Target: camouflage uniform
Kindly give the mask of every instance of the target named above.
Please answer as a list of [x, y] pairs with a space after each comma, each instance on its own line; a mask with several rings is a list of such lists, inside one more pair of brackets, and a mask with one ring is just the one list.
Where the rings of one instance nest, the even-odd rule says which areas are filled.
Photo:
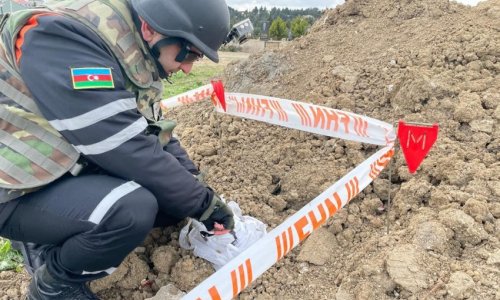
[[[52, 245], [46, 255], [47, 269], [58, 278], [75, 282], [98, 278], [110, 273], [132, 249], [139, 244], [153, 225], [154, 219], [163, 224], [174, 222], [187, 216], [198, 218], [207, 208], [214, 196], [213, 191], [196, 181], [197, 169], [175, 138], [162, 140], [148, 132], [171, 128], [171, 122], [161, 122], [155, 104], [161, 97], [161, 85], [156, 65], [137, 29], [137, 17], [128, 4], [121, 0], [80, 0], [69, 2], [58, 2], [49, 9], [39, 9], [22, 13], [8, 20], [2, 34], [3, 80], [26, 96], [20, 100], [5, 97], [0, 104], [2, 109], [16, 112], [19, 118], [23, 117], [31, 125], [20, 128], [12, 125], [0, 115], [0, 128], [25, 146], [25, 152], [21, 152], [16, 142], [3, 144], [0, 155], [38, 181], [28, 180], [26, 185], [9, 177], [8, 168], [0, 168], [4, 192], [0, 193], [0, 201], [9, 201], [0, 205], [0, 235], [12, 239]], [[75, 83], [79, 78], [74, 71], [82, 69], [92, 73], [97, 69], [109, 72], [111, 87], [77, 89]], [[87, 165], [82, 174], [75, 177], [67, 173], [79, 158]], [[86, 85], [101, 75], [92, 75], [83, 79]], [[21, 194], [31, 188], [38, 189], [25, 195]], [[51, 173], [55, 164], [59, 168]], [[26, 98], [32, 99], [33, 105]]]

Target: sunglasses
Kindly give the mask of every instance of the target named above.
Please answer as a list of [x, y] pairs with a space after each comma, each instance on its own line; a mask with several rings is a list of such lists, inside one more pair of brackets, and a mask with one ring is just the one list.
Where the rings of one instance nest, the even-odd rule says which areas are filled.
[[178, 54], [175, 59], [176, 62], [183, 63], [192, 63], [199, 60], [205, 56], [203, 54], [192, 50], [192, 45], [186, 40], [182, 38], [172, 37], [167, 37], [157, 42], [152, 48], [152, 53], [157, 60], [160, 56], [160, 51], [161, 47], [168, 46], [168, 45], [177, 44], [180, 46], [180, 50]]
[[202, 53], [196, 52], [191, 49], [191, 45], [188, 42], [184, 41], [181, 45], [181, 49], [175, 59], [175, 61], [182, 63], [192, 63], [199, 60], [203, 58], [204, 56]]

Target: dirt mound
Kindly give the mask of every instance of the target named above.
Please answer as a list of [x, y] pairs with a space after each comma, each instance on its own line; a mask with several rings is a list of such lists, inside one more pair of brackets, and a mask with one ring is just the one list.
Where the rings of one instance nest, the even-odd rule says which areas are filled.
[[[400, 120], [440, 124], [439, 140], [415, 176], [408, 173], [401, 153], [397, 151], [390, 185], [387, 171], [327, 223], [241, 294], [240, 299], [466, 299], [500, 299], [500, 130], [500, 0], [488, 0], [473, 8], [442, 0], [355, 0], [326, 12], [307, 35], [274, 52], [258, 52], [242, 63], [228, 65], [225, 75], [226, 90], [259, 94], [304, 101], [366, 115], [391, 123]], [[212, 113], [208, 102], [174, 110], [167, 116], [178, 121], [177, 132], [187, 150], [205, 173], [207, 182], [216, 190], [239, 203], [244, 213], [257, 217], [273, 228], [377, 150], [374, 146], [342, 141]], [[168, 295], [176, 295], [175, 287], [186, 291], [194, 287], [214, 271], [208, 263], [179, 248], [177, 240], [179, 227], [153, 231], [142, 247], [136, 249], [115, 274], [91, 286], [105, 299], [141, 299], [152, 297], [161, 287], [170, 284]], [[389, 192], [393, 201], [392, 208], [386, 209]], [[389, 219], [390, 233], [386, 233], [386, 215]]]

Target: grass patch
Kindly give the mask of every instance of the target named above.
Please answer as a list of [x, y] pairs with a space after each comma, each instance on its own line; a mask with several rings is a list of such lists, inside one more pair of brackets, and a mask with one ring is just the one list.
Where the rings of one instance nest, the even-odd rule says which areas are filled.
[[13, 270], [17, 272], [21, 272], [23, 268], [23, 258], [21, 254], [17, 251], [13, 249], [10, 240], [0, 238], [0, 271]]
[[163, 99], [168, 98], [185, 92], [210, 83], [210, 80], [221, 76], [223, 72], [225, 66], [211, 63], [202, 63], [194, 65], [192, 70], [189, 74], [185, 74], [180, 71], [173, 75], [170, 80], [174, 83], [170, 84], [164, 80], [164, 88]]

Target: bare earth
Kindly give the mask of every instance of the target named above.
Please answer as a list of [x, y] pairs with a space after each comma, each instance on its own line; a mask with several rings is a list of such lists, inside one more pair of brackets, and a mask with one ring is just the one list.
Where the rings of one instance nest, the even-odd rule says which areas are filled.
[[[500, 299], [500, 0], [488, 0], [473, 8], [442, 0], [354, 0], [326, 13], [313, 27], [310, 33], [277, 51], [254, 51], [249, 58], [230, 63], [225, 72], [226, 90], [259, 94], [304, 101], [366, 115], [391, 123], [400, 120], [440, 124], [440, 133], [437, 143], [415, 175], [409, 175], [401, 152], [396, 153], [390, 185], [387, 170], [332, 219], [242, 293], [240, 299]], [[377, 150], [374, 146], [341, 141], [240, 119], [214, 114], [208, 102], [170, 111], [168, 117], [178, 121], [177, 134], [194, 160], [206, 174], [206, 180], [214, 189], [239, 203], [244, 213], [257, 217], [272, 229]], [[171, 299], [178, 289], [187, 292], [213, 273], [212, 266], [178, 247], [178, 233], [181, 225], [152, 232], [142, 246], [136, 249], [113, 275], [90, 285], [104, 299], [144, 299], [153, 297], [162, 286], [170, 285], [160, 299]], [[27, 274], [3, 272], [0, 276], [0, 299], [19, 299], [29, 281]], [[275, 196], [272, 192], [279, 181], [282, 191]], [[389, 211], [387, 204], [389, 192], [393, 201]], [[385, 222], [388, 215], [390, 231], [387, 235]]]

